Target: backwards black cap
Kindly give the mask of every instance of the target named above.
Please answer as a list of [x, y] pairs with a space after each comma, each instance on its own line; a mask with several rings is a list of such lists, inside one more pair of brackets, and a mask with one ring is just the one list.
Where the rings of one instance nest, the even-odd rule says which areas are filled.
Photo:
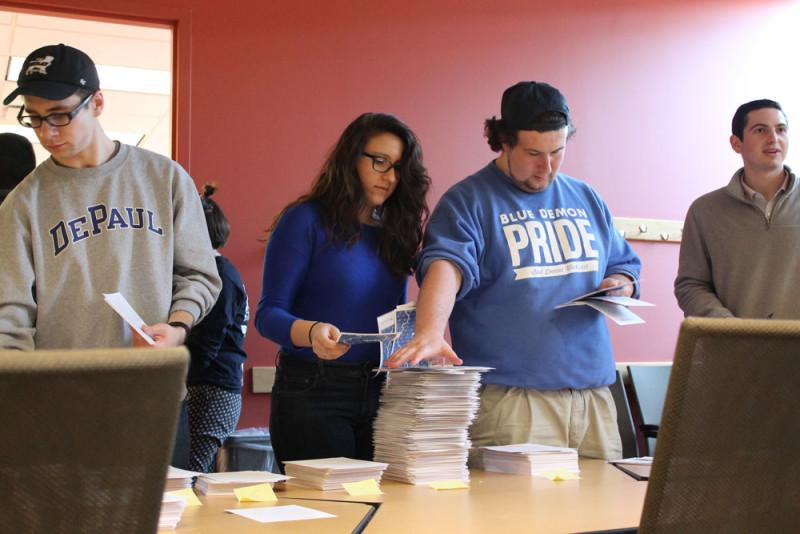
[[507, 127], [513, 130], [532, 130], [537, 118], [543, 113], [552, 112], [561, 113], [569, 122], [570, 114], [566, 99], [560, 91], [547, 83], [531, 81], [517, 83], [504, 91], [501, 102], [501, 117]]
[[51, 100], [62, 100], [74, 94], [77, 90], [82, 88], [93, 92], [99, 89], [99, 80], [95, 64], [87, 54], [75, 48], [62, 44], [42, 47], [34, 51], [25, 59], [17, 81], [18, 87], [4, 99], [3, 104], [8, 105], [19, 95], [25, 95], [34, 96]]

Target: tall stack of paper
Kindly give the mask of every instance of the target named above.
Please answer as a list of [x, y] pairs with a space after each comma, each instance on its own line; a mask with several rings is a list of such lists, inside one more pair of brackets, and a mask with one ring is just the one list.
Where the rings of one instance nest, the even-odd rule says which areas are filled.
[[294, 461], [284, 462], [286, 474], [290, 477], [287, 484], [326, 490], [342, 490], [342, 483], [357, 482], [372, 479], [379, 482], [388, 464], [340, 457], [334, 458]]
[[199, 492], [205, 495], [234, 495], [234, 489], [247, 486], [267, 483], [272, 486], [276, 483], [285, 481], [287, 477], [282, 475], [264, 471], [239, 471], [237, 472], [229, 472], [201, 474], [197, 479], [195, 487]]
[[404, 368], [387, 370], [387, 376], [374, 426], [375, 460], [390, 463], [384, 477], [413, 484], [422, 484], [442, 480], [470, 480], [466, 464], [470, 443], [467, 430], [477, 412], [479, 404], [478, 390], [481, 373], [489, 369], [481, 367], [429, 367], [425, 368]]
[[179, 496], [169, 495], [165, 493], [162, 498], [162, 502], [158, 525], [158, 530], [174, 530], [181, 519], [183, 511], [185, 507], [185, 500]]
[[185, 470], [171, 466], [168, 466], [167, 478], [164, 491], [173, 491], [192, 487], [194, 478], [202, 473]]
[[567, 471], [579, 474], [578, 455], [575, 449], [527, 443], [499, 446], [489, 446], [483, 447], [484, 470], [517, 474], [540, 475], [552, 471]]

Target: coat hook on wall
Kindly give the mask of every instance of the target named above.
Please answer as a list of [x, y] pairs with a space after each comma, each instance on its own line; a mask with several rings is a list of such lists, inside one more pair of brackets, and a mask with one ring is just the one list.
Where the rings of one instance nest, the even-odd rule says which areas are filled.
[[661, 243], [668, 243], [672, 242], [677, 243], [681, 242], [683, 221], [654, 219], [634, 218], [615, 217], [614, 221], [615, 227], [621, 236], [628, 241], [653, 241]]

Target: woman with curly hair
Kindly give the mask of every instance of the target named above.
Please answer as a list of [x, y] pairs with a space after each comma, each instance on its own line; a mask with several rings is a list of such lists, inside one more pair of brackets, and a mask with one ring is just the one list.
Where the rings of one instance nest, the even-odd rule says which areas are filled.
[[425, 199], [430, 183], [419, 143], [414, 133], [396, 117], [386, 114], [364, 113], [349, 124], [330, 153], [310, 191], [288, 205], [273, 223], [265, 257], [262, 291], [254, 323], [261, 334], [280, 345], [275, 386], [272, 391], [270, 428], [275, 455], [282, 469], [284, 461], [339, 456], [371, 460], [373, 454], [372, 431], [383, 375], [373, 372], [379, 361], [379, 344], [344, 345], [337, 342], [340, 332], [377, 332], [377, 317], [406, 301], [408, 276], [414, 268], [428, 211]]

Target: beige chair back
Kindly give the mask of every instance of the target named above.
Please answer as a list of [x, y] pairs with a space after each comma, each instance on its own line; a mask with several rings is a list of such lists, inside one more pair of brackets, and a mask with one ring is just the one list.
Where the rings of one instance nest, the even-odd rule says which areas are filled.
[[65, 533], [152, 533], [156, 531], [167, 466], [171, 456], [188, 359], [186, 348], [173, 349], [130, 349], [0, 352], [0, 528], [3, 532], [56, 534]]
[[793, 532], [800, 528], [800, 379], [800, 321], [690, 318], [682, 323], [658, 436], [658, 445], [647, 491], [640, 529], [642, 533], [714, 533]]

